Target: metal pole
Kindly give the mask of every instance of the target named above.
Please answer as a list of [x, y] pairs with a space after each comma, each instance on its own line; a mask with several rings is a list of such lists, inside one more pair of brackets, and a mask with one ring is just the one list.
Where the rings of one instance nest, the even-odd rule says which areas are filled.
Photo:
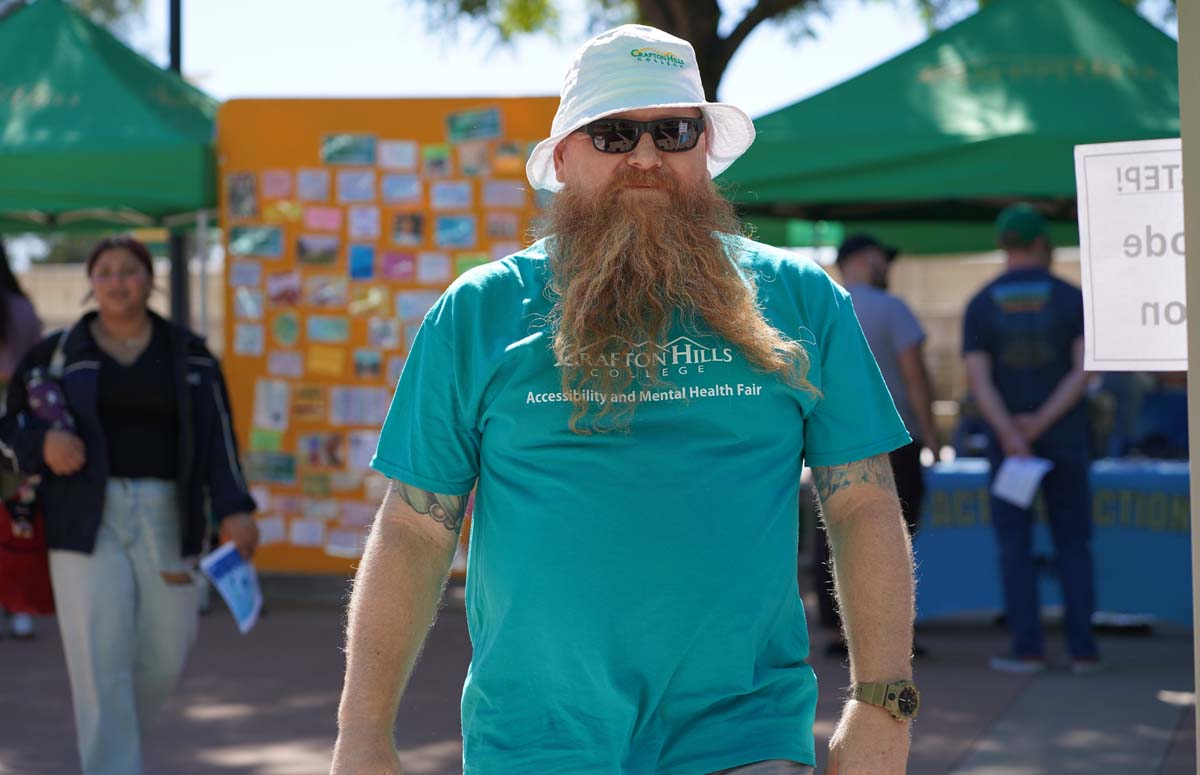
[[[1200, 258], [1200, 205], [1200, 76], [1200, 9], [1192, 2], [1179, 2], [1177, 6], [1179, 38], [1179, 74], [1185, 222], [1185, 234], [1192, 238], [1187, 253]], [[1190, 506], [1193, 616], [1193, 658], [1196, 680], [1200, 682], [1200, 652], [1196, 647], [1196, 637], [1200, 630], [1200, 486], [1190, 486]], [[1186, 300], [1193, 313], [1187, 319], [1189, 377], [1191, 363], [1200, 366], [1200, 281], [1200, 260], [1192, 267], [1185, 254], [1186, 272]], [[1189, 483], [1200, 483], [1200, 379], [1190, 377], [1187, 382], [1189, 447]], [[1200, 745], [1200, 712], [1196, 716], [1196, 739]], [[1200, 748], [1197, 752], [1197, 772], [1200, 773]], [[1193, 687], [1200, 696], [1200, 683]]]
[[[170, 266], [170, 304], [172, 321], [190, 328], [188, 259], [187, 261], [184, 234], [178, 231], [172, 231], [168, 239]], [[181, 27], [182, 17], [181, 10], [182, 0], [169, 0], [169, 27], [170, 69], [177, 73], [181, 73], [182, 59], [182, 36]]]
[[202, 337], [207, 338], [209, 333], [208, 328], [209, 311], [208, 296], [208, 255], [209, 251], [208, 236], [208, 211], [200, 211], [197, 215], [194, 245], [199, 261], [199, 304], [200, 308], [197, 323], [197, 330]]
[[181, 10], [182, 0], [169, 0], [169, 25], [170, 69], [177, 73], [181, 73], [182, 63], [182, 55]]

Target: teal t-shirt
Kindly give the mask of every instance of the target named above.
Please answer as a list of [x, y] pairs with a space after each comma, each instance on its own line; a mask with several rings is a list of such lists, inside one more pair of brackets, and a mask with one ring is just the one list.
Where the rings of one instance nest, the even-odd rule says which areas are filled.
[[[815, 763], [813, 736], [816, 683], [808, 658], [807, 627], [797, 587], [798, 490], [802, 465], [835, 465], [887, 452], [909, 441], [855, 317], [849, 296], [811, 262], [749, 240], [730, 239], [743, 271], [754, 277], [765, 317], [784, 334], [804, 343], [812, 359], [808, 376], [819, 396], [752, 369], [731, 344], [708, 332], [678, 328], [652, 362], [661, 383], [633, 389], [639, 403], [627, 432], [574, 434], [546, 327], [548, 266], [543, 243], [462, 275], [429, 312], [413, 344], [371, 465], [389, 477], [435, 492], [464, 495], [477, 483], [465, 592], [473, 655], [462, 698], [465, 774], [520, 775], [569, 772], [573, 775], [696, 775], [769, 758]], [[584, 360], [599, 369], [630, 346], [615, 340], [608, 353], [589, 353]]]

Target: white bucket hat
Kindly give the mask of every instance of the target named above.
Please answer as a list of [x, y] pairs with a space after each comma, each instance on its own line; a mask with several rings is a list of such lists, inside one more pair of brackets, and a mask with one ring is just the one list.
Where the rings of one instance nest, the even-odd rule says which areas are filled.
[[552, 125], [551, 135], [535, 147], [527, 163], [527, 177], [534, 188], [557, 191], [563, 187], [556, 177], [553, 160], [554, 150], [564, 138], [587, 123], [613, 114], [640, 109], [687, 107], [700, 108], [705, 117], [708, 149], [707, 167], [714, 178], [748, 149], [755, 137], [753, 122], [743, 110], [728, 104], [708, 102], [705, 97], [693, 47], [686, 41], [649, 26], [624, 25], [597, 35], [581, 47], [565, 77], [559, 106]]

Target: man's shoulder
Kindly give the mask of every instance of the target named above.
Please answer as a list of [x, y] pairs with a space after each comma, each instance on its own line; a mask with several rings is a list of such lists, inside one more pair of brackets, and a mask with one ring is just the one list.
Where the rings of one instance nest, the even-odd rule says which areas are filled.
[[1008, 283], [1012, 282], [1014, 278], [1007, 272], [1003, 272], [997, 276], [992, 278], [970, 296], [968, 306], [982, 304], [991, 302], [996, 289]]
[[536, 277], [546, 262], [546, 255], [542, 240], [524, 249], [506, 256], [471, 268], [457, 277], [446, 290], [445, 295], [449, 297], [457, 297], [472, 298], [502, 293], [516, 284], [527, 283], [531, 278]]
[[1046, 269], [1022, 268], [1003, 272], [994, 278], [976, 293], [973, 298], [985, 297], [992, 298], [998, 293], [1037, 293], [1043, 295], [1049, 293], [1061, 297], [1070, 297], [1081, 296], [1081, 290], [1078, 286]]
[[[891, 323], [901, 325], [915, 321], [916, 317], [908, 303], [899, 296], [883, 289], [872, 288], [868, 296], [887, 316]], [[858, 300], [855, 296], [855, 304], [858, 305]]]
[[847, 291], [853, 299], [855, 304], [866, 303], [885, 308], [900, 308], [907, 309], [907, 304], [898, 296], [886, 290], [867, 284], [845, 285]]
[[464, 322], [484, 318], [511, 319], [514, 305], [523, 305], [525, 299], [541, 297], [544, 288], [547, 268], [544, 244], [540, 241], [520, 251], [469, 269], [453, 281], [430, 311], [429, 317], [444, 324], [456, 319]]
[[789, 276], [805, 280], [824, 283], [832, 281], [828, 274], [812, 259], [783, 248], [773, 246], [742, 236], [722, 235], [732, 253], [736, 256], [739, 265], [757, 275], [769, 280], [776, 277]]
[[1066, 279], [1054, 274], [1050, 274], [1051, 282], [1061, 293], [1072, 296], [1082, 296], [1082, 291], [1080, 287], [1074, 283]]

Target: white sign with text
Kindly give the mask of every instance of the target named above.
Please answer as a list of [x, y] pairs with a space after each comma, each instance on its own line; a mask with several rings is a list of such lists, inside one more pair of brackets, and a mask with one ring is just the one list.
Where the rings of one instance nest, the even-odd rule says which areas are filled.
[[1183, 371], [1187, 369], [1184, 219], [1181, 140], [1170, 139], [1075, 146], [1080, 242], [1081, 275], [1085, 315], [1086, 370], [1094, 371]]

